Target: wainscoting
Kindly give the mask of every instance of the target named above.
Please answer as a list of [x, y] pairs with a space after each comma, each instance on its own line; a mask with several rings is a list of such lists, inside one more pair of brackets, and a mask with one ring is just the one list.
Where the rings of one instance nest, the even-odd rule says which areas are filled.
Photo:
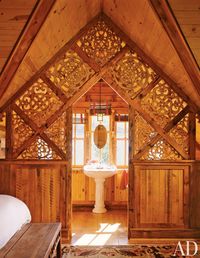
[[200, 162], [184, 161], [174, 162], [138, 161], [134, 161], [132, 164], [132, 170], [129, 174], [130, 185], [129, 196], [129, 238], [187, 238], [191, 237], [198, 238], [200, 237], [200, 220], [196, 219], [200, 216], [200, 207], [197, 203], [197, 201], [200, 197], [199, 183], [200, 179]]
[[[77, 210], [77, 209], [86, 210], [91, 209], [94, 203], [95, 197], [95, 184], [94, 179], [88, 177], [84, 174], [82, 169], [73, 169], [72, 176], [72, 198], [73, 208]], [[123, 170], [118, 170], [118, 173], [112, 177], [106, 179], [105, 184], [105, 203], [107, 208], [110, 209], [127, 209], [128, 195], [128, 189], [126, 188], [122, 190], [121, 187], [121, 183]]]

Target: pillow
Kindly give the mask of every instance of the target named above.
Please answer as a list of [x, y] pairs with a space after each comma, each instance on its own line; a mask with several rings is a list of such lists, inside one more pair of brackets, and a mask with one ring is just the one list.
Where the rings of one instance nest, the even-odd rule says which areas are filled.
[[30, 222], [31, 220], [31, 215], [29, 210], [26, 204], [20, 200], [12, 196], [6, 195], [1, 195], [0, 193], [0, 248], [2, 248], [17, 231], [20, 230], [23, 225]]

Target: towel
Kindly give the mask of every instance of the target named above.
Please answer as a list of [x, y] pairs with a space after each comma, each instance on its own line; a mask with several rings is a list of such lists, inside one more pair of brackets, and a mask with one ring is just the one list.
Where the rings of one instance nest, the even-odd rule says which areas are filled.
[[120, 190], [124, 190], [127, 189], [128, 185], [128, 173], [125, 169], [122, 173], [121, 178], [120, 186]]

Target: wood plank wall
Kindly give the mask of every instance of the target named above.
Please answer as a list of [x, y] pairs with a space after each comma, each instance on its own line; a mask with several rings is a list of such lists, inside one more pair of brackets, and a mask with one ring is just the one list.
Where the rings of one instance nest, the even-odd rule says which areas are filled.
[[66, 202], [67, 198], [66, 189], [70, 188], [67, 184], [67, 162], [65, 161], [12, 161], [13, 162], [5, 161], [1, 161], [0, 166], [0, 194], [8, 194], [18, 198], [26, 203], [30, 210], [32, 218], [32, 222], [56, 222], [60, 221], [62, 224], [63, 238], [67, 241], [70, 237], [70, 232], [71, 222], [67, 216], [66, 209], [67, 206], [72, 205]]
[[[196, 238], [200, 238], [200, 207], [198, 203], [200, 196], [199, 183], [200, 185], [200, 161], [161, 162], [149, 161], [133, 161], [133, 170], [129, 170], [132, 180], [129, 181], [129, 192], [133, 193], [131, 196], [132, 200], [129, 204], [129, 238]], [[49, 222], [62, 221], [63, 241], [69, 241], [71, 234], [71, 214], [70, 216], [71, 204], [69, 194], [71, 191], [71, 186], [68, 182], [67, 177], [67, 162], [63, 161], [1, 161], [0, 166], [0, 193], [13, 195], [24, 201], [30, 209], [33, 222]], [[82, 172], [73, 172], [73, 180], [80, 180], [76, 183], [77, 191], [73, 188], [72, 196], [84, 200], [86, 196], [90, 202], [94, 197], [94, 183], [92, 179], [86, 178]], [[124, 201], [127, 197], [127, 192], [119, 191], [120, 172], [115, 177], [108, 179], [105, 185], [106, 194], [106, 199], [112, 203]], [[86, 184], [90, 188], [83, 188]]]
[[130, 191], [133, 191], [133, 202], [130, 202], [129, 225], [129, 237], [132, 238], [166, 238], [170, 237], [174, 238], [183, 237], [200, 237], [200, 219], [196, 219], [200, 217], [200, 209], [197, 201], [200, 197], [199, 185], [200, 175], [200, 162], [191, 162], [187, 161], [173, 162], [136, 161], [135, 161], [133, 163], [133, 171], [131, 171], [133, 178], [130, 182]]
[[[90, 207], [91, 208], [93, 206], [95, 198], [95, 183], [93, 179], [88, 177], [84, 174], [82, 169], [74, 169], [72, 175], [72, 201], [74, 208], [81, 208], [81, 209]], [[110, 209], [114, 209], [116, 208], [121, 209], [125, 209], [127, 208], [128, 194], [128, 189], [126, 189], [122, 190], [120, 186], [121, 186], [121, 183], [123, 170], [119, 170], [117, 174], [111, 178], [107, 178], [105, 182], [105, 205]]]

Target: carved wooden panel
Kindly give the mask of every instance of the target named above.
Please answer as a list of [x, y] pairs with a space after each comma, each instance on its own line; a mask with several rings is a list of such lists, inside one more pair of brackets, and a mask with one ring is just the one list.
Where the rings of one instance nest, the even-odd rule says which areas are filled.
[[13, 136], [13, 149], [15, 150], [22, 146], [23, 143], [34, 133], [33, 131], [24, 121], [17, 113], [13, 111], [12, 114], [12, 118]]
[[153, 128], [140, 116], [138, 112], [135, 112], [135, 121], [134, 142], [134, 154], [137, 154], [140, 149], [147, 144], [149, 143], [153, 136], [154, 138], [157, 134]]
[[56, 120], [47, 130], [45, 130], [46, 135], [61, 149], [62, 149], [65, 154], [66, 152], [67, 144], [66, 133], [67, 135], [66, 130], [67, 123], [66, 120], [66, 112], [64, 112], [61, 117]]
[[125, 46], [125, 42], [118, 36], [116, 34], [111, 28], [104, 20], [100, 19], [83, 35], [77, 43], [78, 46], [86, 53], [88, 57], [92, 58], [95, 62], [101, 66], [102, 66], [106, 63], [118, 52]]
[[156, 75], [152, 68], [147, 65], [138, 55], [137, 53], [130, 51], [124, 55], [124, 56], [111, 70], [112, 76], [114, 80], [124, 91], [128, 93], [131, 98], [134, 98], [138, 92], [144, 88], [150, 83], [152, 82]]
[[39, 137], [37, 137], [35, 141], [25, 150], [18, 156], [18, 159], [60, 159], [60, 158], [44, 140]]
[[163, 126], [178, 114], [186, 105], [186, 104], [170, 87], [164, 80], [161, 80], [141, 101], [142, 107], [149, 113], [154, 115], [157, 120], [158, 123]]
[[69, 50], [65, 54], [61, 59], [52, 66], [50, 68], [46, 73], [47, 75], [54, 84], [58, 87], [62, 89], [67, 97], [69, 98], [75, 94], [81, 87], [94, 73], [94, 71], [85, 63], [83, 61], [78, 55], [78, 54], [73, 51]]
[[58, 110], [62, 103], [54, 93], [42, 80], [43, 79], [38, 79], [20, 98], [16, 100], [16, 103], [25, 113], [27, 115], [39, 126], [40, 126], [45, 123], [48, 118]]
[[187, 114], [184, 118], [179, 121], [179, 123], [170, 130], [169, 135], [184, 149], [187, 154], [189, 150], [189, 142], [188, 138], [189, 130], [189, 115]]
[[162, 139], [161, 139], [151, 148], [143, 155], [141, 159], [148, 160], [181, 160], [182, 158], [180, 154], [170, 145], [165, 141]]

